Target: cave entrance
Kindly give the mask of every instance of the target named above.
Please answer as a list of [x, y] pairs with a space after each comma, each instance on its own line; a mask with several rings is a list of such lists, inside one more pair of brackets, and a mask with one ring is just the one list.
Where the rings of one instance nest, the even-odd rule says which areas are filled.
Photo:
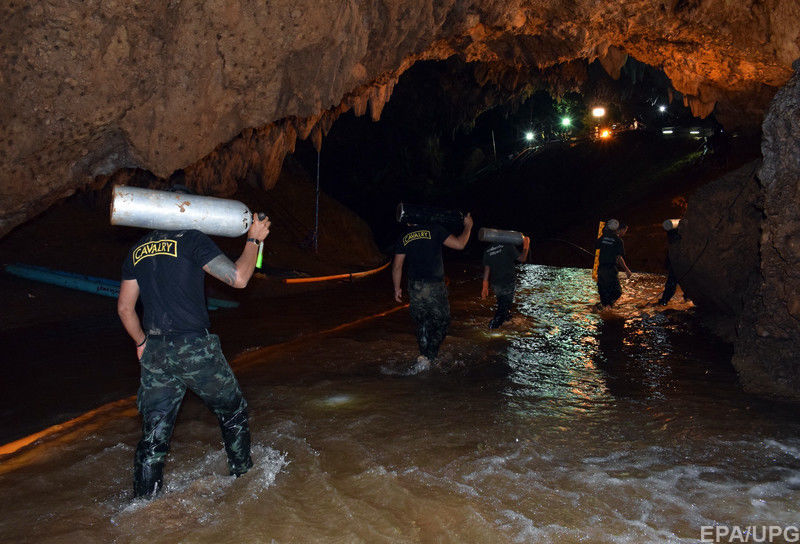
[[532, 262], [562, 266], [592, 266], [585, 250], [593, 245], [598, 221], [618, 216], [631, 226], [628, 237], [638, 250], [631, 258], [636, 270], [663, 272], [664, 237], [662, 221], [682, 216], [688, 195], [698, 186], [758, 156], [758, 131], [732, 130], [719, 124], [712, 114], [704, 119], [694, 117], [663, 72], [629, 57], [620, 70], [619, 79], [612, 79], [599, 62], [525, 75], [451, 58], [447, 60], [419, 62], [402, 75], [378, 122], [349, 112], [340, 117], [323, 140], [319, 156], [310, 141], [301, 142], [287, 161], [298, 161], [314, 178], [318, 158], [321, 189], [353, 209], [370, 224], [380, 247], [388, 252], [398, 229], [393, 216], [398, 202], [422, 203], [473, 212], [477, 226], [516, 229], [530, 234], [535, 244]]

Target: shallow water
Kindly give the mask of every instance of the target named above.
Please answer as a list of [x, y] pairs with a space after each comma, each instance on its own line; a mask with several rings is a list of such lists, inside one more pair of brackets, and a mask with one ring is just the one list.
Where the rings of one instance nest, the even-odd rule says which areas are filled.
[[132, 405], [113, 412], [68, 435], [3, 460], [0, 469], [0, 542], [83, 542], [202, 543], [291, 542], [698, 542], [702, 525], [796, 525], [800, 487], [800, 427], [792, 408], [759, 401], [742, 393], [730, 364], [730, 349], [693, 324], [691, 303], [675, 302], [665, 309], [645, 305], [659, 295], [663, 277], [638, 275], [624, 285], [625, 294], [614, 312], [597, 313], [593, 306], [597, 298], [588, 271], [528, 265], [520, 269], [516, 317], [497, 334], [487, 330], [492, 301], [480, 301], [478, 280], [456, 281], [451, 286], [453, 322], [438, 366], [426, 373], [409, 375], [416, 348], [405, 309], [340, 331], [262, 350], [236, 367], [250, 406], [255, 468], [239, 480], [225, 476], [225, 460], [215, 419], [193, 398], [188, 398], [179, 417], [166, 470], [166, 491], [155, 501], [130, 501], [130, 469], [139, 426]]

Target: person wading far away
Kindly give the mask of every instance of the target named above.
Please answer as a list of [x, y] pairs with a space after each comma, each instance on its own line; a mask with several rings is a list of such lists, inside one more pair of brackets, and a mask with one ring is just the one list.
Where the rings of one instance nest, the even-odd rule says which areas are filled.
[[473, 223], [472, 217], [468, 213], [463, 220], [463, 230], [459, 236], [452, 235], [441, 225], [408, 225], [396, 243], [392, 272], [395, 301], [402, 302], [401, 280], [404, 263], [407, 268], [408, 290], [410, 302], [410, 313], [416, 325], [416, 334], [420, 352], [415, 368], [419, 371], [428, 369], [437, 356], [439, 348], [445, 337], [450, 320], [450, 311], [447, 290], [445, 283], [442, 256], [442, 245], [458, 250], [463, 250], [469, 239]]
[[511, 308], [513, 303], [516, 283], [514, 274], [516, 261], [524, 263], [527, 259], [530, 245], [530, 238], [524, 235], [522, 253], [517, 249], [515, 245], [507, 243], [493, 243], [485, 251], [483, 257], [484, 271], [481, 295], [482, 300], [488, 296], [490, 279], [492, 289], [496, 295], [497, 307], [494, 317], [490, 322], [489, 329], [496, 329], [511, 317]]
[[[210, 324], [204, 293], [205, 272], [236, 288], [244, 288], [252, 276], [260, 246], [269, 233], [270, 223], [268, 217], [260, 221], [255, 213], [243, 250], [234, 264], [205, 233], [195, 230], [171, 231], [155, 230], [140, 239], [127, 255], [122, 268], [122, 279], [118, 302], [118, 313], [125, 329], [135, 342], [141, 373], [137, 404], [142, 420], [142, 437], [136, 449], [134, 463], [134, 497], [152, 497], [162, 488], [164, 465], [176, 417], [187, 388], [197, 394], [218, 419], [227, 456], [230, 474], [238, 476], [252, 468], [247, 406], [238, 383], [222, 352], [218, 336], [207, 332]], [[141, 323], [135, 309], [136, 303], [141, 295], [144, 316]]]
[[630, 278], [632, 274], [624, 259], [625, 254], [623, 242], [621, 238], [627, 231], [627, 226], [614, 219], [610, 219], [604, 227], [602, 236], [598, 238], [595, 247], [600, 250], [597, 275], [597, 285], [600, 298], [600, 305], [604, 308], [611, 307], [620, 297], [622, 293], [621, 287], [618, 277], [618, 267], [625, 271], [627, 278]]

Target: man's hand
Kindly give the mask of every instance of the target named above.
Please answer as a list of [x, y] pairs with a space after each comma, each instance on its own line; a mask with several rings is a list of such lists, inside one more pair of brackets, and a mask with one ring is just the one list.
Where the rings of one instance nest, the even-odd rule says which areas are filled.
[[136, 347], [137, 357], [138, 360], [141, 360], [142, 358], [145, 347], [146, 347], [147, 339], [145, 339], [145, 342], [139, 346]]
[[484, 280], [482, 286], [481, 295], [481, 299], [484, 299], [488, 297], [489, 287], [488, 281]]
[[258, 219], [258, 214], [254, 213], [253, 216], [253, 221], [248, 232], [247, 238], [254, 238], [262, 242], [269, 235], [271, 223], [267, 216], [262, 220]]
[[530, 238], [527, 236], [523, 236], [523, 249], [529, 249], [530, 245]]
[[627, 279], [630, 279], [632, 276], [632, 272], [628, 269], [625, 271]]
[[401, 303], [402, 303], [402, 289], [400, 288], [396, 288], [394, 292], [394, 298], [396, 302]]
[[470, 213], [467, 213], [465, 217], [464, 218], [463, 222], [465, 229], [471, 230], [473, 226], [473, 220]]

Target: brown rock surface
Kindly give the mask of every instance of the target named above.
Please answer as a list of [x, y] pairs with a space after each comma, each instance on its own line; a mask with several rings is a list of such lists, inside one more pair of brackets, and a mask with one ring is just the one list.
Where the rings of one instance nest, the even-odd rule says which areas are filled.
[[738, 339], [733, 360], [746, 386], [754, 391], [796, 398], [800, 396], [800, 211], [800, 132], [800, 62], [795, 62], [797, 71], [791, 80], [775, 97], [763, 124], [762, 152], [765, 160], [758, 174], [763, 187], [764, 215], [760, 225], [760, 286], [748, 299], [739, 323]]
[[[501, 64], [530, 71], [599, 58], [612, 74], [628, 54], [651, 65], [662, 67], [697, 114], [708, 114], [718, 101], [718, 112], [732, 123], [756, 120], [777, 88], [789, 79], [791, 61], [800, 55], [800, 8], [796, 1], [738, 2], [714, 0], [536, 2], [483, 0], [467, 4], [455, 1], [409, 0], [347, 2], [219, 0], [201, 2], [89, 1], [80, 3], [59, 1], [27, 3], [6, 2], [2, 5], [0, 137], [0, 235], [97, 177], [124, 167], [141, 167], [163, 177], [182, 167], [197, 185], [230, 192], [234, 178], [255, 164], [266, 188], [274, 184], [283, 158], [298, 137], [312, 137], [317, 145], [337, 114], [348, 109], [378, 117], [399, 75], [418, 59], [440, 59], [456, 53], [471, 61]], [[259, 141], [244, 157], [213, 168], [191, 167], [212, 153], [231, 153], [220, 146], [245, 131], [244, 139]]]
[[735, 341], [737, 322], [741, 315], [748, 296], [756, 289], [759, 282], [759, 228], [762, 216], [760, 207], [761, 189], [755, 176], [759, 163], [754, 161], [700, 188], [692, 195], [679, 226], [681, 240], [670, 246], [670, 259], [684, 293], [701, 309], [712, 316], [715, 331], [730, 341]]
[[699, 306], [711, 312], [717, 331], [734, 342], [733, 362], [746, 389], [752, 392], [797, 400], [800, 396], [800, 246], [800, 99], [800, 62], [795, 62], [797, 73], [775, 97], [763, 124], [762, 163], [746, 166], [704, 187], [693, 196], [680, 226], [682, 241], [670, 252], [683, 289]]

